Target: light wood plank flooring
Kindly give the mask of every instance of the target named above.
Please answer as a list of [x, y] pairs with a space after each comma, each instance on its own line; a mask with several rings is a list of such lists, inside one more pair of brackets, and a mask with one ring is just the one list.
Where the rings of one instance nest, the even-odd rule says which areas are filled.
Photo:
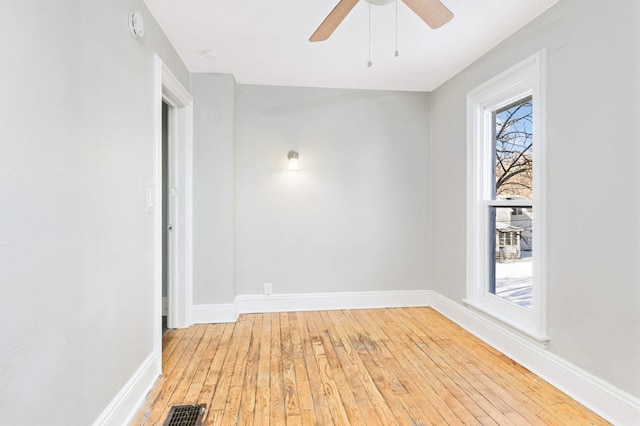
[[430, 308], [390, 309], [241, 315], [237, 323], [202, 325], [167, 332], [163, 339], [163, 375], [148, 396], [134, 423], [138, 425], [161, 425], [172, 406], [206, 402], [206, 425], [427, 425], [431, 424], [516, 425], [524, 424], [579, 425], [600, 425], [606, 422], [510, 359], [491, 348]]

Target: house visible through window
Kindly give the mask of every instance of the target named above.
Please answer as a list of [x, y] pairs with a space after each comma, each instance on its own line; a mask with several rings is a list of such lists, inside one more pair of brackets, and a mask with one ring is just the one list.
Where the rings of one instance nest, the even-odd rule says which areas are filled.
[[540, 52], [470, 92], [468, 96], [468, 218], [467, 253], [468, 265], [467, 304], [512, 326], [539, 340], [546, 340], [546, 288], [543, 239], [545, 223], [544, 199], [545, 195], [544, 172], [540, 165], [544, 163], [544, 120], [545, 114], [544, 79], [544, 52]]

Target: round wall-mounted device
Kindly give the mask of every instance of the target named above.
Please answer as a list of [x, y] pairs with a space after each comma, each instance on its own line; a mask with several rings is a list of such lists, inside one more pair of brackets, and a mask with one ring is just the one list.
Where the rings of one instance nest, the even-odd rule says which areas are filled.
[[143, 18], [141, 13], [136, 11], [129, 11], [129, 27], [131, 35], [135, 38], [142, 37], [144, 34], [144, 23]]

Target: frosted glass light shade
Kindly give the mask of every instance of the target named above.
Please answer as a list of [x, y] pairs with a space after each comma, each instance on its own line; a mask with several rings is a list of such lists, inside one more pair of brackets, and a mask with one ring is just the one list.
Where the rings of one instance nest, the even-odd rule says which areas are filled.
[[299, 164], [298, 157], [298, 153], [294, 151], [290, 151], [288, 154], [288, 170], [292, 171], [296, 171], [300, 169]]
[[290, 160], [289, 158], [288, 169], [294, 171], [300, 170], [299, 169], [299, 162], [297, 158], [291, 158]]

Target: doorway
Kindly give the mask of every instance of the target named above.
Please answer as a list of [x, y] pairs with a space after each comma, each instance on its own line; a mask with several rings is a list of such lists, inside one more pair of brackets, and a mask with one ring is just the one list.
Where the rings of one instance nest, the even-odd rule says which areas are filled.
[[169, 146], [169, 124], [168, 120], [169, 114], [169, 105], [164, 101], [162, 101], [162, 200], [162, 246], [162, 336], [168, 331], [169, 282], [170, 278], [170, 266], [171, 262], [169, 249], [170, 245], [171, 221], [171, 200], [169, 196], [170, 179], [171, 173], [170, 169]]
[[[162, 370], [162, 347], [163, 323], [166, 318], [166, 328], [183, 328], [191, 325], [192, 293], [192, 226], [193, 110], [193, 101], [191, 95], [165, 65], [159, 56], [155, 55], [154, 120], [154, 172], [153, 183], [149, 184], [148, 204], [153, 215], [154, 241], [153, 245], [154, 273], [153, 302], [153, 345], [155, 358], [154, 363], [159, 375]], [[165, 300], [166, 308], [162, 307]]]

